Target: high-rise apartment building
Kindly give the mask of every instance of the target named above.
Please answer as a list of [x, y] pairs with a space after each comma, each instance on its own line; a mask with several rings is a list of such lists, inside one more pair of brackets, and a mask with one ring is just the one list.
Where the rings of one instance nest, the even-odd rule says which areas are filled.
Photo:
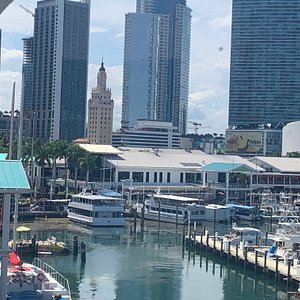
[[23, 110], [28, 113], [31, 109], [32, 103], [32, 95], [33, 65], [33, 40], [32, 36], [27, 38], [23, 38], [23, 62], [22, 67], [23, 89], [23, 95], [22, 93], [23, 101]]
[[89, 0], [76, 1], [64, 0], [46, 0], [37, 2], [37, 7], [34, 14], [33, 62], [32, 101], [30, 111], [31, 115], [34, 120], [33, 133], [34, 137], [46, 141], [60, 139], [72, 140], [84, 136], [85, 123], [87, 80], [88, 58], [89, 24], [90, 6]]
[[300, 58], [299, 54], [300, 44], [300, 0], [246, 0], [233, 0], [232, 13], [232, 35], [230, 77], [229, 116], [229, 128], [258, 128], [258, 125], [265, 124], [272, 128], [287, 122], [295, 121], [300, 119]]
[[103, 61], [102, 61], [97, 77], [97, 85], [92, 91], [91, 98], [88, 102], [88, 142], [95, 144], [103, 144], [112, 145], [113, 115], [114, 102], [111, 96], [111, 89], [106, 87], [107, 76]]
[[138, 119], [144, 119], [170, 122], [176, 127], [180, 133], [185, 133], [188, 107], [189, 81], [190, 51], [191, 19], [191, 10], [186, 4], [186, 0], [137, 0], [136, 13], [126, 13], [125, 29], [123, 84], [122, 121], [122, 127], [135, 127]]

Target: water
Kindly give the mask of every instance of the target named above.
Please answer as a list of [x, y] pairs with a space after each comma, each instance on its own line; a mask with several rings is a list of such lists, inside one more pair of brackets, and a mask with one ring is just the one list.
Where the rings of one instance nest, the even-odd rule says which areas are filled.
[[[65, 256], [44, 256], [40, 258], [52, 266], [68, 278], [70, 283], [73, 299], [88, 300], [92, 299], [111, 300], [196, 300], [203, 299], [223, 300], [277, 299], [295, 299], [287, 296], [287, 287], [285, 282], [275, 283], [274, 278], [255, 271], [250, 268], [245, 269], [241, 266], [236, 266], [234, 262], [228, 262], [226, 258], [208, 254], [204, 251], [190, 252], [182, 246], [183, 228], [171, 224], [145, 223], [145, 229], [143, 235], [138, 225], [135, 234], [133, 223], [128, 220], [124, 228], [97, 228], [93, 229], [70, 223], [64, 219], [49, 219], [45, 221], [39, 221], [27, 224], [39, 238], [47, 238], [53, 235], [59, 240], [63, 240], [72, 247], [73, 236], [78, 236], [79, 243], [83, 241], [87, 245], [86, 264], [82, 264], [80, 254], [75, 259], [73, 255]], [[214, 229], [221, 234], [230, 230], [223, 224]], [[291, 289], [296, 290], [297, 286]]]

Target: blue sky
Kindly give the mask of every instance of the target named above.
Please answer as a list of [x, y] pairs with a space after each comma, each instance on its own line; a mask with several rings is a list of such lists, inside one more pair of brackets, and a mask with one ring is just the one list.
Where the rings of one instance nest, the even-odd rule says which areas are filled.
[[[188, 120], [200, 123], [205, 127], [198, 132], [224, 133], [227, 125], [230, 48], [231, 12], [231, 0], [187, 0], [188, 6], [193, 9], [191, 51], [190, 95]], [[122, 72], [124, 27], [125, 13], [135, 11], [135, 0], [91, 0], [91, 24], [90, 47], [88, 91], [88, 98], [92, 88], [96, 83], [96, 75], [103, 56], [108, 76], [108, 85], [112, 90], [112, 94], [115, 101], [114, 124], [115, 129], [120, 127], [122, 91]], [[2, 28], [2, 63], [0, 75], [0, 111], [10, 110], [12, 83], [15, 79], [17, 85], [16, 106], [19, 106], [20, 96], [22, 53], [22, 37], [31, 36], [33, 31], [33, 17], [18, 6], [21, 4], [34, 12], [37, 0], [15, 0], [0, 16], [0, 28]], [[193, 126], [189, 124], [189, 131], [193, 133]]]

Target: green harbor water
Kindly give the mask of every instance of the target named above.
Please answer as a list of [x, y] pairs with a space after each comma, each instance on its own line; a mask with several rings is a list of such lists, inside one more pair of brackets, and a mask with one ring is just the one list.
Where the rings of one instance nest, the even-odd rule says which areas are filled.
[[[88, 300], [92, 299], [111, 300], [195, 300], [204, 299], [219, 300], [278, 299], [282, 300], [295, 298], [287, 295], [287, 284], [283, 281], [276, 283], [273, 275], [266, 275], [249, 267], [245, 268], [241, 265], [237, 265], [232, 261], [228, 261], [226, 257], [214, 256], [204, 251], [189, 251], [182, 243], [185, 228], [171, 224], [159, 224], [155, 222], [146, 222], [143, 233], [138, 222], [135, 230], [133, 221], [126, 221], [124, 228], [90, 228], [71, 223], [66, 219], [50, 219], [21, 224], [30, 227], [38, 239], [44, 239], [54, 236], [59, 240], [64, 241], [72, 249], [74, 236], [78, 236], [78, 241], [86, 243], [86, 263], [82, 264], [80, 253], [76, 258], [72, 254], [67, 256], [53, 255], [39, 256], [42, 260], [48, 263], [69, 279], [73, 300]], [[220, 224], [214, 230], [221, 234], [230, 230], [230, 226]], [[296, 290], [298, 286], [289, 288], [289, 290]], [[213, 228], [205, 227], [212, 232]], [[204, 230], [199, 226], [196, 230]]]

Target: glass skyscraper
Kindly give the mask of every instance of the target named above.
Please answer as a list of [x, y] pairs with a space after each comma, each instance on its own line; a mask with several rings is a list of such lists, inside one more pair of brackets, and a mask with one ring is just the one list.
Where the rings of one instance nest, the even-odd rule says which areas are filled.
[[33, 46], [33, 60], [32, 101], [30, 109], [30, 114], [34, 120], [34, 124], [32, 133], [35, 138], [45, 141], [60, 139], [72, 140], [77, 138], [84, 137], [86, 102], [88, 58], [89, 25], [90, 5], [89, 0], [80, 1], [58, 0], [45, 0], [38, 2], [35, 11]]
[[126, 13], [125, 29], [123, 84], [122, 121], [122, 127], [135, 127], [138, 119], [172, 122], [180, 132], [185, 134], [188, 104], [189, 82], [190, 52], [191, 18], [191, 10], [186, 4], [186, 0], [137, 0], [136, 13]]
[[232, 19], [232, 36], [230, 78], [229, 113], [229, 128], [255, 128], [262, 124], [270, 124], [274, 128], [279, 125], [300, 119], [300, 0], [233, 0]]

